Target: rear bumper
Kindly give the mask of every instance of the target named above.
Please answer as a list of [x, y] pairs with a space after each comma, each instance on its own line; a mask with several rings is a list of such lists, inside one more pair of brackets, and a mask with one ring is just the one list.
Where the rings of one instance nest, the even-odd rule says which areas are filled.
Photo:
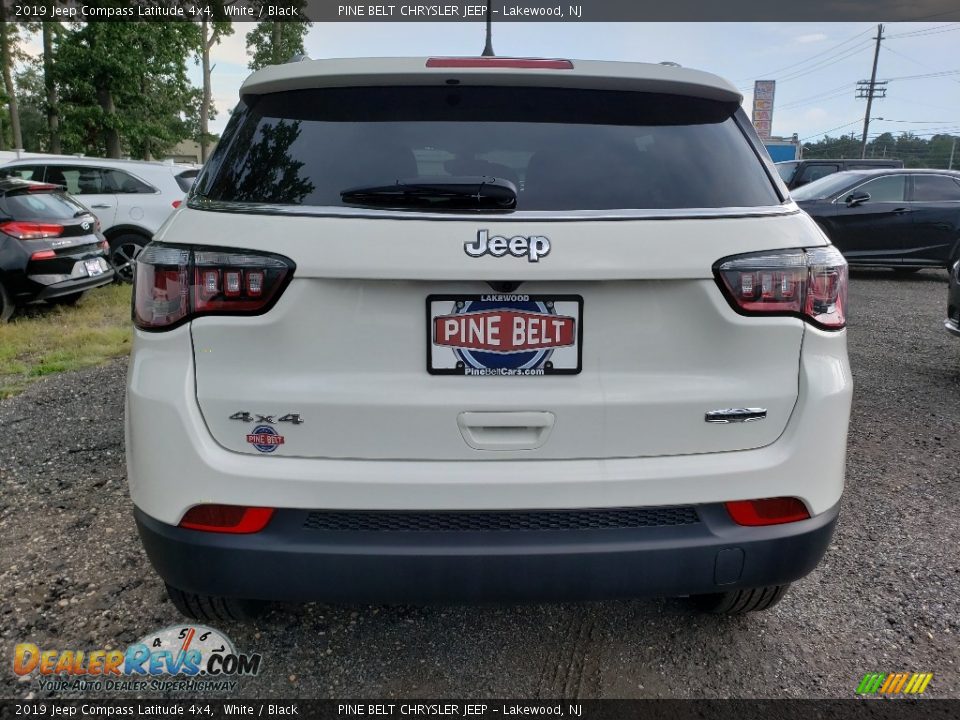
[[54, 284], [41, 286], [40, 290], [32, 297], [36, 300], [46, 300], [77, 292], [81, 292], [110, 284], [114, 278], [115, 271], [111, 268], [97, 276], [65, 280]]
[[307, 526], [308, 510], [279, 510], [265, 530], [252, 535], [227, 535], [183, 529], [161, 522], [135, 508], [137, 526], [152, 565], [168, 584], [190, 592], [277, 601], [373, 602], [584, 600], [622, 597], [667, 596], [708, 593], [792, 582], [808, 574], [825, 554], [839, 514], [839, 504], [808, 520], [770, 527], [735, 526], [720, 503], [695, 506], [699, 520], [676, 525], [606, 529], [520, 530], [375, 531], [360, 529], [317, 530]]

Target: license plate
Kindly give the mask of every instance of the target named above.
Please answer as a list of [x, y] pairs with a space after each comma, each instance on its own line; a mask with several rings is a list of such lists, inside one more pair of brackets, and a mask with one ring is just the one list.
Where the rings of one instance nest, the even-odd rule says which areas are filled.
[[100, 263], [100, 259], [95, 259], [91, 260], [85, 260], [84, 262], [85, 266], [88, 276], [96, 276], [102, 274], [104, 270]]
[[526, 376], [576, 374], [581, 373], [583, 297], [571, 295], [490, 294], [479, 295], [432, 295], [427, 297], [427, 369], [430, 374], [474, 376]]

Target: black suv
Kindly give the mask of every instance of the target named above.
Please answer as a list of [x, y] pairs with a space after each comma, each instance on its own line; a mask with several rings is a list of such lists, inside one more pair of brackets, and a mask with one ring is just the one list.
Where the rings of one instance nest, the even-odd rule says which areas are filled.
[[11, 179], [0, 180], [0, 322], [7, 321], [18, 305], [37, 300], [46, 300], [63, 304], [73, 304], [88, 290], [109, 283], [114, 279], [114, 271], [107, 259], [108, 244], [99, 230], [99, 223], [89, 210], [64, 192], [58, 185]]
[[779, 174], [790, 190], [797, 188], [826, 176], [842, 171], [860, 169], [903, 168], [903, 161], [894, 159], [851, 159], [815, 159], [779, 162], [775, 164]]

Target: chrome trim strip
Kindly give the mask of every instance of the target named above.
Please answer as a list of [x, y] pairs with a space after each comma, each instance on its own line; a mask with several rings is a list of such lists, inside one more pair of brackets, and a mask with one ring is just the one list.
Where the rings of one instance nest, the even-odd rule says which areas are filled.
[[705, 422], [711, 423], [722, 424], [752, 422], [765, 419], [768, 411], [764, 408], [727, 408], [707, 412], [705, 415]]
[[646, 209], [553, 211], [477, 212], [444, 213], [329, 206], [316, 206], [217, 201], [191, 197], [186, 203], [189, 208], [205, 211], [268, 215], [395, 220], [416, 220], [479, 221], [490, 222], [498, 220], [518, 222], [535, 221], [574, 221], [597, 220], [609, 221], [651, 219], [691, 219], [728, 218], [793, 215], [801, 211], [792, 199], [776, 206], [721, 208]]

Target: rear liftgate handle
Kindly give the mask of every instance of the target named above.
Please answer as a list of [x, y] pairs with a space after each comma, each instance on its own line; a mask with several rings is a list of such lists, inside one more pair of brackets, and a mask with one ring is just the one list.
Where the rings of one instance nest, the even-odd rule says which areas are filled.
[[458, 415], [458, 425], [465, 442], [471, 447], [478, 450], [532, 450], [541, 447], [547, 440], [554, 425], [555, 417], [552, 412], [463, 412]]

